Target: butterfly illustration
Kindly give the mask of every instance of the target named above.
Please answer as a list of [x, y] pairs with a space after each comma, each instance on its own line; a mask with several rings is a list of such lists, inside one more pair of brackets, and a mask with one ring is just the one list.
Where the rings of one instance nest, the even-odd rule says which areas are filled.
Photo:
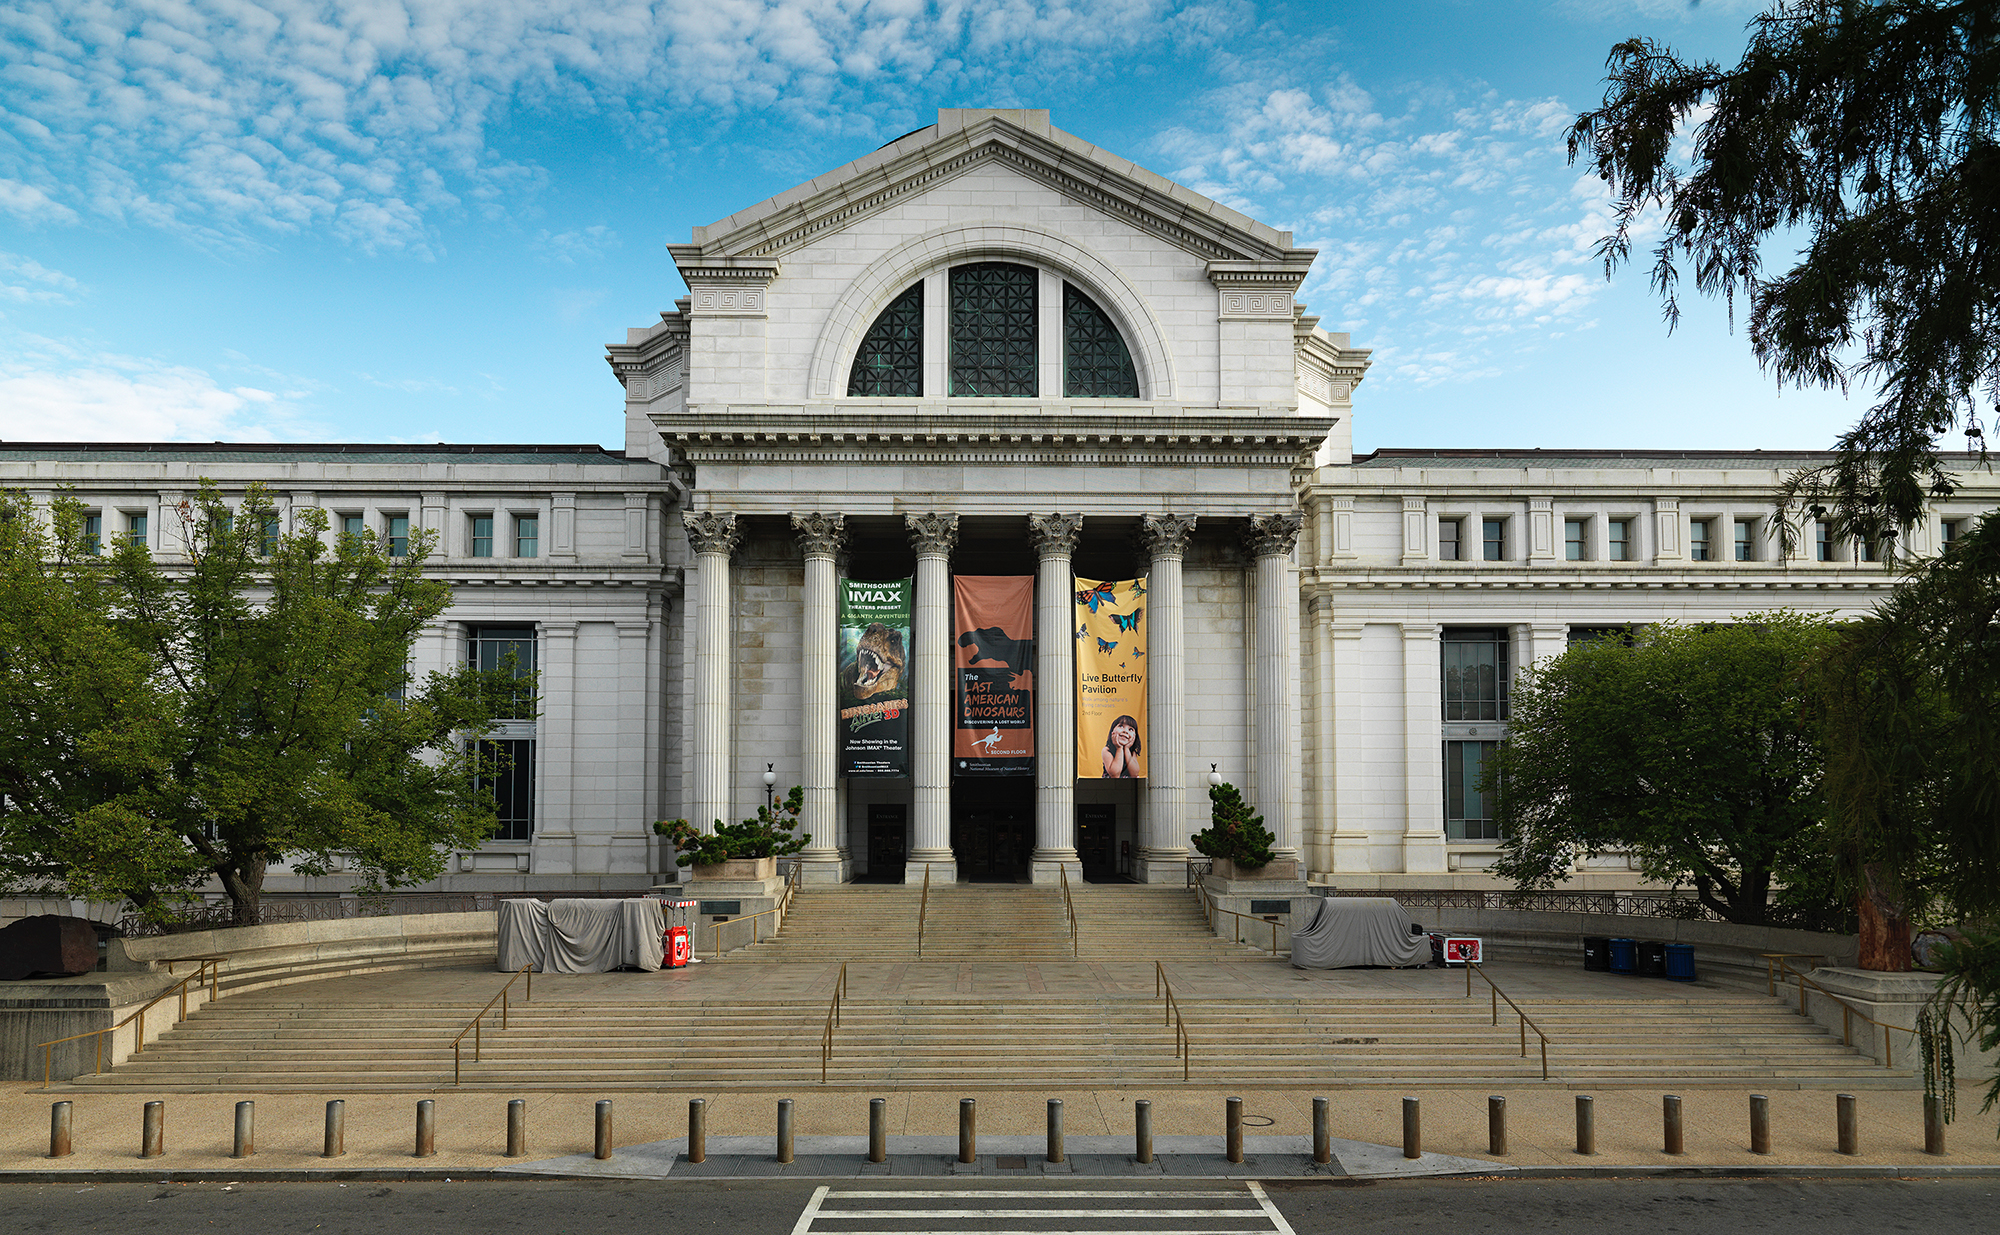
[[1118, 629], [1135, 633], [1144, 613], [1144, 609], [1138, 609], [1129, 615], [1112, 614], [1112, 620]]
[[1111, 582], [1099, 582], [1094, 587], [1076, 592], [1076, 601], [1078, 605], [1087, 605], [1093, 615], [1097, 613], [1100, 603], [1115, 603], [1114, 591]]
[[1147, 590], [1144, 579], [1134, 581], [1132, 592], [1134, 597], [1142, 596], [1147, 594]]
[[1084, 637], [1087, 632], [1085, 626], [1080, 625], [1075, 633], [1074, 638], [1080, 640]]
[[1097, 642], [1100, 653], [1107, 654], [1118, 646], [1118, 641], [1109, 641], [1099, 637]]
[[1128, 668], [1128, 664], [1125, 662], [1120, 662], [1119, 668], [1124, 669]]
[[1147, 654], [1144, 650], [1135, 648], [1132, 653], [1135, 658], [1142, 658]]

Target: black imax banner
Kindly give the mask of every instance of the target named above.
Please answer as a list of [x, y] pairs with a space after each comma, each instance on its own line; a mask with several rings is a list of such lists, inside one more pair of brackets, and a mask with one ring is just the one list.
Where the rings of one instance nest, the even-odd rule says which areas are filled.
[[880, 581], [841, 580], [838, 618], [839, 664], [837, 700], [840, 741], [839, 775], [853, 777], [906, 777], [909, 772], [910, 687], [907, 663], [912, 621], [912, 579]]

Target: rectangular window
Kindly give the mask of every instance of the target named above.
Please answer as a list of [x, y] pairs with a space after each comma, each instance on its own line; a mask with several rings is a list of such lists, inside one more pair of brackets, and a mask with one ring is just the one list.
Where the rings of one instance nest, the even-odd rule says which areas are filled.
[[409, 517], [403, 514], [390, 514], [385, 516], [386, 548], [391, 557], [402, 557], [407, 555], [409, 546]]
[[359, 538], [365, 536], [367, 530], [365, 516], [358, 514], [345, 514], [340, 516], [340, 529], [342, 534]]
[[1506, 719], [1507, 633], [1504, 629], [1478, 628], [1446, 628], [1442, 639], [1442, 684], [1444, 719], [1448, 722], [1479, 721], [1500, 721]]
[[126, 516], [126, 533], [129, 540], [143, 547], [149, 546], [149, 516], [144, 513], [136, 513]]
[[1690, 524], [1689, 549], [1690, 559], [1694, 561], [1712, 561], [1710, 538], [1711, 523], [1706, 520], [1692, 520]]
[[1631, 520], [1615, 519], [1608, 521], [1607, 560], [1622, 561], [1632, 560], [1631, 535]]
[[1876, 547], [1874, 542], [1864, 537], [1856, 541], [1856, 560], [1860, 562], [1873, 562], [1877, 560]]
[[[507, 672], [516, 678], [527, 678], [536, 671], [536, 632], [533, 626], [493, 626], [471, 627], [469, 662], [474, 668], [482, 672]], [[534, 694], [530, 687], [524, 685], [508, 700], [498, 705], [497, 719], [532, 719], [534, 715]]]
[[539, 521], [537, 516], [516, 516], [514, 520], [515, 554], [516, 558], [534, 558], [539, 556]]
[[492, 775], [479, 778], [478, 787], [493, 794], [497, 809], [498, 825], [492, 839], [500, 841], [523, 842], [532, 840], [534, 791], [534, 741], [509, 739], [495, 741], [483, 740], [478, 744], [481, 757], [495, 760], [500, 766]]
[[471, 516], [470, 556], [476, 558], [490, 558], [494, 556], [493, 547], [494, 519], [489, 515]]
[[1736, 519], [1733, 524], [1734, 534], [1734, 561], [1754, 561], [1754, 520]]
[[94, 513], [85, 515], [82, 522], [82, 550], [86, 555], [93, 556], [101, 555], [103, 515]]
[[1571, 625], [1567, 632], [1567, 643], [1572, 646], [1583, 643], [1606, 639], [1615, 641], [1627, 647], [1634, 646], [1634, 626], [1597, 626]]
[[1950, 551], [1963, 534], [1963, 521], [1954, 519], [1941, 521], [1941, 541], [1942, 547], [1946, 552]]
[[1441, 519], [1438, 524], [1438, 560], [1451, 561], [1460, 560], [1460, 522], [1455, 519]]
[[1815, 520], [1814, 525], [1815, 549], [1815, 560], [1821, 562], [1829, 562], [1833, 560], [1833, 539], [1831, 522], [1826, 520]]
[[1500, 836], [1498, 821], [1494, 817], [1491, 795], [1480, 792], [1479, 786], [1485, 760], [1498, 747], [1495, 741], [1446, 741], [1445, 746], [1445, 818], [1447, 838], [1452, 841], [1498, 840]]
[[1576, 561], [1585, 560], [1587, 556], [1587, 521], [1580, 519], [1567, 519], [1565, 523], [1565, 560]]
[[259, 550], [262, 555], [270, 556], [276, 553], [280, 536], [281, 522], [280, 517], [268, 516], [263, 520], [262, 533]]
[[1503, 561], [1505, 553], [1505, 531], [1506, 521], [1502, 519], [1487, 519], [1482, 521], [1483, 561]]

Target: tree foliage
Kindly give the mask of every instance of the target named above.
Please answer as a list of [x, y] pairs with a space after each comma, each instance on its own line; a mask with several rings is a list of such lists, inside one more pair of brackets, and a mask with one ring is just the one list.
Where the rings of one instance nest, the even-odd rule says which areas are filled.
[[[1785, 498], [1831, 515], [1838, 533], [1879, 544], [1922, 515], [1927, 498], [1953, 489], [1938, 439], [1958, 426], [1984, 455], [1980, 399], [1990, 413], [2000, 382], [2000, 9], [1990, 0], [1783, 0], [1753, 21], [1741, 63], [1727, 70], [1711, 62], [1687, 62], [1648, 38], [1631, 39], [1612, 49], [1603, 106], [1576, 117], [1568, 149], [1608, 183], [1616, 197], [1616, 230], [1600, 243], [1608, 273], [1630, 258], [1635, 236], [1657, 225], [1651, 277], [1670, 323], [1678, 322], [1680, 269], [1691, 266], [1698, 292], [1748, 301], [1750, 342], [1759, 360], [1784, 385], [1846, 389], [1854, 382], [1880, 390], [1880, 398], [1839, 441], [1836, 461], [1789, 478]], [[1773, 278], [1762, 273], [1766, 251], [1796, 239], [1804, 245], [1791, 268]]]
[[1206, 856], [1231, 860], [1236, 866], [1252, 869], [1262, 868], [1273, 860], [1272, 846], [1276, 838], [1264, 825], [1263, 817], [1254, 813], [1233, 784], [1225, 782], [1210, 787], [1211, 811], [1210, 827], [1194, 834], [1189, 840], [1195, 849]]
[[475, 846], [493, 831], [491, 801], [476, 790], [482, 760], [459, 735], [486, 729], [500, 693], [516, 683], [465, 668], [412, 683], [406, 666], [413, 640], [450, 602], [449, 588], [422, 574], [430, 540], [419, 534], [399, 557], [372, 536], [328, 538], [324, 511], [302, 510], [297, 530], [283, 535], [265, 492], [253, 486], [234, 511], [206, 481], [197, 499], [175, 513], [187, 560], [164, 565], [127, 537], [99, 546], [84, 535], [82, 506], [60, 495], [45, 518], [22, 493], [0, 494], [0, 794], [0, 885], [96, 899], [126, 899], [142, 914], [164, 918], [178, 898], [214, 879], [229, 896], [237, 921], [255, 921], [267, 867], [282, 859], [303, 875], [325, 874], [342, 858], [368, 889], [422, 882], [441, 873], [445, 848]]
[[[1481, 788], [1496, 794], [1505, 850], [1495, 869], [1524, 889], [1549, 887], [1568, 878], [1576, 858], [1615, 849], [1635, 852], [1650, 880], [1693, 887], [1699, 902], [1731, 921], [1755, 925], [1771, 921], [1771, 894], [1779, 885], [1809, 885], [1814, 856], [1823, 844], [1820, 740], [1806, 703], [1809, 668], [1833, 634], [1825, 619], [1775, 611], [1723, 627], [1650, 627], [1631, 643], [1611, 637], [1586, 641], [1521, 672], [1512, 694], [1508, 738], [1487, 762]], [[1823, 910], [1825, 895], [1807, 901]]]
[[759, 807], [756, 816], [731, 825], [715, 819], [711, 832], [702, 833], [685, 818], [655, 822], [654, 832], [668, 839], [677, 849], [676, 863], [680, 866], [713, 865], [727, 860], [787, 856], [801, 851], [811, 841], [811, 835], [798, 833], [803, 809], [803, 787], [795, 785], [781, 802]]

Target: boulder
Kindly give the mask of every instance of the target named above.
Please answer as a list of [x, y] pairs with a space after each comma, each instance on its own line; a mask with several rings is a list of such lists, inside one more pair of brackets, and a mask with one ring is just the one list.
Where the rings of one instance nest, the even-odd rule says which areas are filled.
[[0, 929], [0, 980], [73, 975], [95, 971], [98, 960], [97, 932], [92, 921], [79, 917], [45, 914], [24, 918]]

